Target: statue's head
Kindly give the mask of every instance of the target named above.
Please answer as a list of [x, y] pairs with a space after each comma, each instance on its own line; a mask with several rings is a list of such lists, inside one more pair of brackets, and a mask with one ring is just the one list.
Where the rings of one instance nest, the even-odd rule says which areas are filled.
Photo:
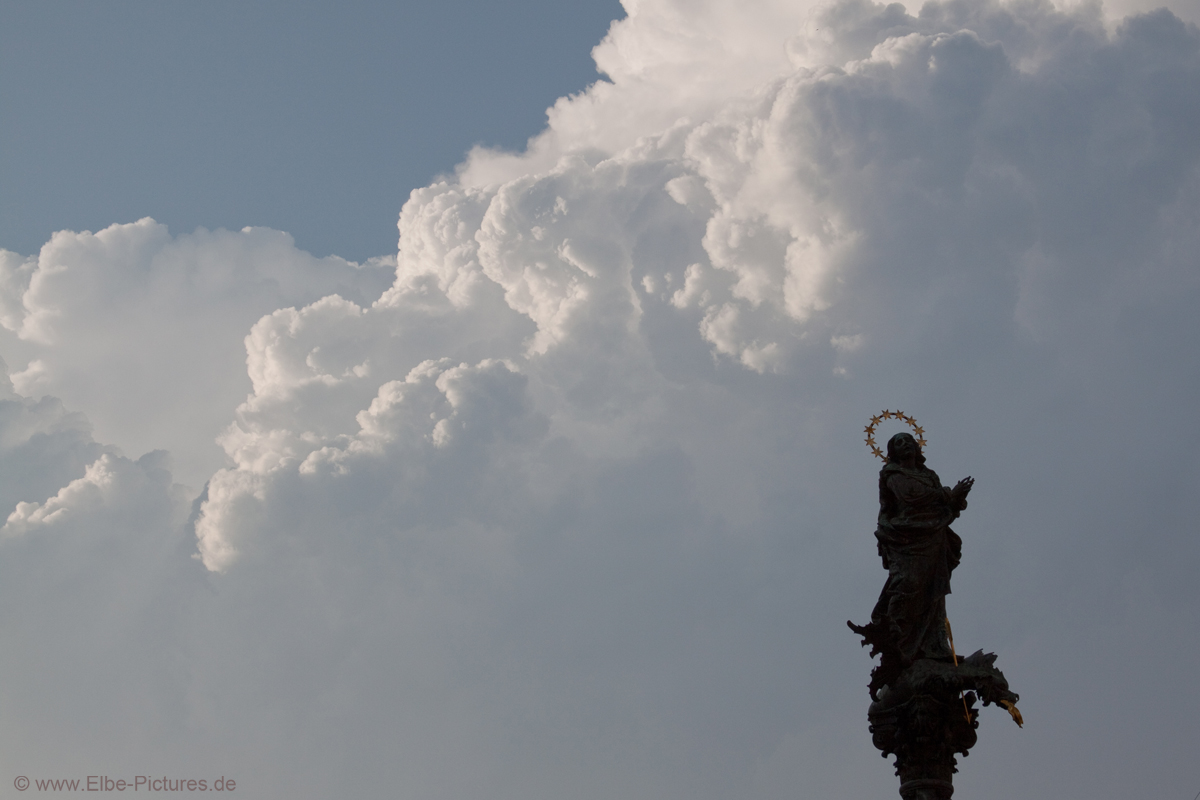
[[888, 463], [904, 463], [910, 460], [917, 465], [923, 466], [925, 462], [920, 446], [912, 435], [905, 432], [895, 434], [889, 440], [887, 446]]

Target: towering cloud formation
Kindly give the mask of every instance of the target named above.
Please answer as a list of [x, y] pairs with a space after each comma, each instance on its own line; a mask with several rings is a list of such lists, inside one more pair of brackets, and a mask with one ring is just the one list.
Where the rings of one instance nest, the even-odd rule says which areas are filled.
[[[1188, 683], [1200, 613], [1186, 566], [1200, 556], [1189, 515], [1197, 435], [1185, 424], [1195, 389], [1200, 198], [1200, 31], [1163, 9], [1107, 28], [1095, 6], [1065, 11], [1044, 3], [928, 2], [919, 13], [852, 0], [802, 12], [792, 4], [637, 2], [595, 52], [608, 80], [553, 107], [549, 126], [522, 155], [474, 151], [453, 180], [416, 190], [402, 211], [393, 285], [376, 282], [384, 263], [316, 262], [267, 230], [171, 237], [149, 220], [92, 234], [59, 234], [35, 260], [4, 254], [0, 304], [14, 391], [1, 400], [6, 552], [2, 722], [10, 773], [163, 770], [233, 775], [252, 796], [638, 797], [833, 796], [895, 790], [864, 729], [867, 661], [842, 623], [868, 609], [882, 576], [872, 550], [875, 467], [856, 432], [880, 407], [904, 407], [929, 429], [931, 463], [950, 481], [970, 471], [979, 482], [960, 530], [967, 547], [950, 602], [960, 646], [997, 649], [1033, 724], [1020, 734], [996, 720], [958, 784], [982, 799], [1022, 793], [1184, 796], [1196, 779], [1180, 743], [1200, 737], [1196, 698], [1160, 688]], [[216, 437], [227, 458], [198, 496], [172, 484], [167, 454], [146, 451], [150, 430], [187, 465]], [[95, 443], [81, 410], [119, 446]], [[68, 657], [74, 642], [89, 654], [86, 666]]]
[[133, 224], [114, 225], [96, 234], [61, 231], [34, 258], [22, 259], [6, 251], [0, 264], [0, 303], [5, 359], [22, 369], [9, 371], [16, 390], [25, 396], [55, 395], [75, 410], [84, 410], [100, 436], [137, 453], [160, 447], [171, 450], [179, 478], [198, 488], [222, 462], [214, 437], [228, 422], [229, 412], [251, 389], [241, 364], [245, 332], [260, 316], [284, 305], [310, 303], [332, 293], [360, 302], [375, 298], [387, 282], [394, 262], [390, 258], [360, 266], [337, 258], [317, 259], [294, 248], [290, 235], [251, 227], [237, 233], [203, 231], [172, 238], [164, 226], [145, 218]]

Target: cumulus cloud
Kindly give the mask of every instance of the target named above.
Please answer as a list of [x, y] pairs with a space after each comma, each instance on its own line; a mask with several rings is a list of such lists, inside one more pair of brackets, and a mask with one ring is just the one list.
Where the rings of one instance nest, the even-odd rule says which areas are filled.
[[360, 266], [334, 257], [319, 260], [295, 248], [289, 235], [255, 227], [238, 232], [201, 230], [176, 237], [149, 218], [134, 223], [114, 225], [96, 233], [60, 231], [31, 259], [4, 251], [0, 265], [0, 337], [14, 387], [26, 397], [54, 396], [87, 415], [102, 440], [118, 445], [132, 457], [161, 447], [173, 452], [176, 472], [198, 489], [210, 472], [223, 464], [215, 439], [249, 389], [242, 341], [254, 320], [283, 306], [304, 305], [334, 293], [360, 303], [375, 300], [393, 275], [390, 258]]
[[[456, 177], [414, 191], [401, 213], [396, 261], [364, 266], [306, 257], [275, 231], [169, 236], [149, 221], [92, 234], [59, 234], [35, 260], [3, 253], [0, 306], [15, 389], [0, 399], [0, 468], [15, 476], [3, 535], [6, 609], [45, 598], [40, 618], [62, 624], [100, 654], [88, 673], [8, 613], [27, 655], [5, 654], [1, 686], [18, 686], [38, 669], [71, 686], [112, 686], [104, 700], [83, 701], [78, 729], [124, 732], [155, 765], [230, 774], [253, 796], [770, 798], [894, 792], [892, 770], [873, 752], [865, 726], [867, 660], [843, 622], [866, 614], [883, 577], [872, 544], [875, 467], [857, 431], [879, 408], [905, 408], [929, 430], [929, 461], [949, 481], [971, 472], [979, 481], [959, 530], [967, 544], [950, 606], [961, 646], [996, 650], [1032, 724], [1023, 731], [985, 717], [979, 747], [957, 778], [961, 792], [985, 798], [1035, 791], [1107, 797], [1194, 792], [1190, 761], [1177, 744], [1200, 736], [1196, 700], [1162, 687], [1188, 685], [1200, 613], [1188, 568], [1200, 554], [1189, 512], [1197, 437], [1186, 425], [1195, 391], [1200, 227], [1200, 31], [1165, 9], [1111, 24], [1098, 7], [954, 0], [918, 10], [846, 0], [816, 9], [642, 0], [595, 52], [610, 80], [555, 105], [546, 131], [521, 155], [474, 151]], [[141, 414], [174, 458], [195, 459], [201, 432], [225, 451], [200, 495], [175, 485], [165, 453], [128, 460], [88, 428], [113, 407], [79, 387], [138, 388], [128, 366], [142, 359], [165, 370], [171, 390], [133, 392], [127, 424]], [[65, 771], [84, 761], [140, 770], [108, 743], [54, 735], [68, 721], [65, 703], [18, 737], [34, 707], [4, 689], [7, 759]], [[151, 423], [179, 424], [189, 397], [212, 411], [193, 437], [168, 438]], [[232, 341], [245, 347], [237, 359], [177, 365]], [[133, 669], [123, 653], [149, 652]]]

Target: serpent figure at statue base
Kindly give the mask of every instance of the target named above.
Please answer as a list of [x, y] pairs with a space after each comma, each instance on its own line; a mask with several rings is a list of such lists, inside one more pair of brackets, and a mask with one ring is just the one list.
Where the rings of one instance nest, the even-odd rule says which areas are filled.
[[[962, 541], [948, 526], [967, 506], [966, 498], [975, 481], [968, 477], [950, 489], [942, 486], [936, 473], [926, 467], [920, 440], [905, 432], [888, 440], [886, 460], [879, 477], [880, 509], [876, 534], [879, 553], [889, 575], [867, 625], [847, 624], [881, 660], [871, 673], [868, 717], [874, 745], [886, 756], [894, 755], [903, 800], [948, 800], [953, 794], [952, 776], [957, 770], [956, 754], [966, 755], [976, 742], [978, 719], [977, 701], [1003, 706], [1020, 726], [1023, 720], [1016, 706], [1018, 698], [994, 663], [997, 656], [980, 651], [960, 660], [955, 653], [944, 599], [950, 592], [950, 575], [960, 561]], [[902, 412], [885, 411], [868, 426], [868, 446], [882, 458], [872, 436], [880, 419], [895, 418], [908, 423], [919, 436], [924, 431]]]

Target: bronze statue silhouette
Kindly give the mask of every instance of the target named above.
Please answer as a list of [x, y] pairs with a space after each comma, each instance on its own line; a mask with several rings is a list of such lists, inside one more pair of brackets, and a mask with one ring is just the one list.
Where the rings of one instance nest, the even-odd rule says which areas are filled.
[[[967, 506], [966, 498], [975, 481], [968, 476], [951, 489], [943, 488], [936, 473], [927, 467], [920, 447], [912, 435], [899, 432], [887, 443], [887, 461], [879, 475], [878, 551], [889, 574], [867, 626], [851, 626], [883, 655], [878, 677], [884, 684], [918, 659], [952, 660], [946, 625], [945, 597], [950, 591], [950, 575], [960, 562], [962, 541], [948, 526]], [[872, 682], [872, 698], [883, 684]]]
[[[976, 700], [1003, 705], [1020, 725], [1016, 694], [1011, 692], [1002, 673], [994, 667], [995, 655], [979, 651], [961, 661], [954, 652], [945, 605], [951, 574], [961, 559], [962, 541], [949, 526], [965, 509], [974, 480], [968, 476], [951, 488], [943, 487], [936, 473], [926, 466], [920, 443], [909, 433], [898, 433], [888, 441], [886, 461], [879, 475], [878, 551], [889, 574], [867, 625], [848, 624], [881, 659], [871, 673], [869, 719], [874, 745], [886, 755], [894, 754], [904, 800], [948, 800], [953, 792], [952, 775], [956, 770], [955, 752], [965, 754], [975, 744], [978, 712], [974, 707]], [[872, 438], [877, 416], [868, 428], [868, 445], [881, 456]], [[885, 412], [884, 418], [894, 415], [920, 430], [912, 419], [899, 412]]]

